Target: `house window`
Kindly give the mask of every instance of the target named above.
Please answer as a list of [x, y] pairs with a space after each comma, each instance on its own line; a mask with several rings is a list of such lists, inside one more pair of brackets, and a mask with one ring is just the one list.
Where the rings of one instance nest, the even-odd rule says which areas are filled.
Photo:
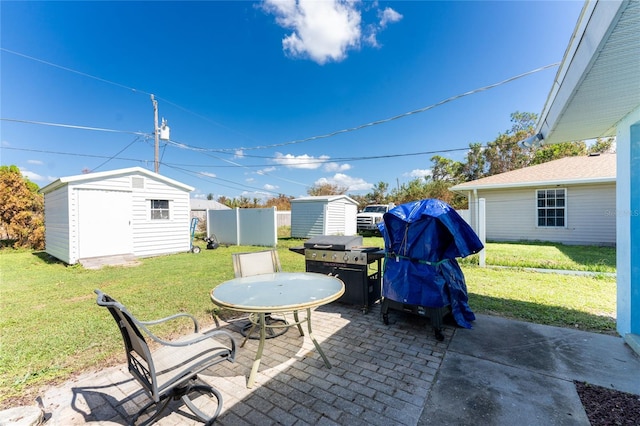
[[566, 189], [545, 189], [543, 190], [537, 190], [537, 221], [538, 227], [565, 227], [566, 223]]
[[169, 204], [169, 200], [150, 200], [150, 220], [169, 220], [170, 218]]

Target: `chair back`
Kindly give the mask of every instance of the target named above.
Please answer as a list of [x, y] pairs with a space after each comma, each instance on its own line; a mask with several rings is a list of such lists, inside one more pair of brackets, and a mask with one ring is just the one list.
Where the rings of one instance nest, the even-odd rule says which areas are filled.
[[155, 368], [149, 347], [141, 332], [136, 324], [137, 320], [133, 316], [125, 307], [114, 299], [99, 290], [95, 290], [97, 296], [97, 304], [108, 309], [117, 324], [122, 336], [124, 342], [128, 365], [128, 368], [131, 373], [149, 393], [156, 402], [159, 398], [158, 393], [158, 387]]
[[280, 272], [281, 268], [277, 250], [273, 249], [254, 252], [234, 253], [232, 255], [235, 277], [243, 277], [276, 272]]

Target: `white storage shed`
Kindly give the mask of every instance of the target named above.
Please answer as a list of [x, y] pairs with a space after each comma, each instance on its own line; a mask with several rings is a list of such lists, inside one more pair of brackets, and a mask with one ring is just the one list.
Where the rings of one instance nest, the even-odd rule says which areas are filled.
[[308, 238], [323, 235], [357, 235], [357, 219], [356, 219], [358, 204], [355, 200], [345, 195], [334, 195], [332, 196], [312, 196], [299, 198], [291, 200], [291, 236], [294, 238]]
[[61, 178], [42, 188], [45, 204], [45, 252], [69, 264], [74, 264], [83, 259], [121, 255], [144, 257], [189, 251], [191, 246], [190, 225], [190, 205], [189, 194], [194, 188], [139, 167], [87, 174]]

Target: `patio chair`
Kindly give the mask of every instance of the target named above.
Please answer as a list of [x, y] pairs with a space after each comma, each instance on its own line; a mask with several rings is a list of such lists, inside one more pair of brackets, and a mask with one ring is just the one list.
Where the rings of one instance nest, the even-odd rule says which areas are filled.
[[273, 249], [272, 249], [253, 252], [232, 253], [232, 257], [235, 276], [236, 278], [276, 272], [281, 272], [281, 266], [277, 250]]
[[[131, 424], [135, 424], [139, 417], [155, 406], [156, 412], [142, 424], [150, 424], [157, 420], [171, 401], [181, 399], [185, 404], [199, 419], [208, 424], [214, 423], [222, 408], [222, 396], [219, 391], [198, 379], [198, 374], [218, 363], [225, 361], [234, 362], [236, 350], [234, 337], [224, 331], [216, 331], [200, 332], [196, 318], [186, 313], [179, 313], [162, 319], [151, 321], [139, 321], [121, 304], [101, 291], [96, 289], [98, 305], [107, 308], [115, 320], [122, 335], [124, 342], [129, 371], [152, 400], [139, 410], [131, 420]], [[194, 322], [194, 333], [174, 341], [163, 340], [150, 331], [148, 327], [184, 317]], [[212, 416], [199, 409], [190, 397], [194, 392], [197, 396], [206, 395], [215, 398], [216, 409]], [[147, 343], [145, 335], [161, 346], [152, 352]], [[224, 345], [213, 338], [222, 337], [229, 339], [229, 346]]]
[[[232, 255], [235, 277], [244, 277], [262, 274], [282, 272], [278, 252], [274, 249], [269, 249], [260, 251], [233, 253]], [[276, 318], [266, 313], [265, 319], [266, 329], [268, 334], [265, 338], [272, 338], [285, 334], [290, 325], [285, 318]], [[257, 336], [253, 337], [253, 332], [257, 330], [257, 322], [253, 321], [242, 327], [241, 332], [246, 338], [241, 345], [242, 347], [248, 338], [257, 339]], [[297, 310], [293, 314], [295, 323], [298, 327], [300, 334], [304, 336], [300, 323]]]

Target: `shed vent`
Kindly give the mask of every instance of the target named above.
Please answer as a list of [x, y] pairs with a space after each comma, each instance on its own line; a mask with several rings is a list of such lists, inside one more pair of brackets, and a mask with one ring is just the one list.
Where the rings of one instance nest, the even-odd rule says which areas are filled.
[[132, 177], [132, 188], [135, 189], [144, 189], [144, 178], [142, 177]]

